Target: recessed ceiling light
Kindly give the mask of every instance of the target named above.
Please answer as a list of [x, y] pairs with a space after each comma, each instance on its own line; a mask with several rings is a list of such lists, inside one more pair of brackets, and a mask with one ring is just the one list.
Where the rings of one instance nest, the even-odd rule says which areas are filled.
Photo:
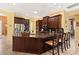
[[58, 8], [62, 8], [63, 7], [59, 5]]
[[13, 6], [17, 5], [15, 4], [17, 3], [12, 3]]
[[53, 3], [53, 5], [57, 5], [57, 3]]
[[38, 12], [39, 11], [34, 11], [34, 14], [37, 14]]

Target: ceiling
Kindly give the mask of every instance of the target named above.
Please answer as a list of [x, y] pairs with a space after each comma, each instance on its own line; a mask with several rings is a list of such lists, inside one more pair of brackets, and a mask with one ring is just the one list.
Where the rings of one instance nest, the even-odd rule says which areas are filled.
[[42, 17], [48, 15], [48, 12], [52, 10], [62, 9], [66, 10], [73, 9], [75, 8], [67, 8], [70, 7], [72, 5], [76, 4], [74, 3], [0, 3], [0, 9], [6, 9], [11, 11], [15, 13], [17, 17], [18, 16], [29, 16], [38, 17], [38, 16]]

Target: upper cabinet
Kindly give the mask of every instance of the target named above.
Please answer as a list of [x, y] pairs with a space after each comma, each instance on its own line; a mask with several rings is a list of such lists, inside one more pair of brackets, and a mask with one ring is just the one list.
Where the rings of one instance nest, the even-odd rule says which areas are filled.
[[49, 17], [48, 22], [48, 28], [61, 28], [61, 20], [62, 16], [61, 15], [57, 15], [55, 16]]
[[19, 18], [21, 17], [15, 17], [14, 20], [14, 33], [20, 33], [25, 31], [29, 31], [29, 19]]
[[56, 28], [61, 28], [62, 15], [58, 15], [54, 16], [50, 16], [52, 17], [47, 16], [43, 17], [43, 20], [39, 21], [39, 30], [40, 32], [43, 28], [44, 29], [48, 31], [49, 29]]
[[14, 23], [20, 24], [24, 24], [22, 23], [26, 20], [24, 18], [16, 17], [14, 17]]
[[44, 18], [43, 16], [42, 25], [47, 25], [49, 16], [45, 16]]
[[35, 23], [38, 24], [36, 26], [37, 28], [36, 29], [37, 31], [41, 31], [41, 29], [45, 26], [47, 26], [49, 16], [45, 16], [44, 18], [43, 16], [43, 20], [39, 20]]

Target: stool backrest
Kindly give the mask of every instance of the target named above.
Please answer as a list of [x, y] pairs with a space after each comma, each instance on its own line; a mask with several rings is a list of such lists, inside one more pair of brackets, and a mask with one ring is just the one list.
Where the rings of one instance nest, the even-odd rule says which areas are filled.
[[67, 39], [70, 39], [71, 35], [71, 33], [69, 31], [67, 34]]

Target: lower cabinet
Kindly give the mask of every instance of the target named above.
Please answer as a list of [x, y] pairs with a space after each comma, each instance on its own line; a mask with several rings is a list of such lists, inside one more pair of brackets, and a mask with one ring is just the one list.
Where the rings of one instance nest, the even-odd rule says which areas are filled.
[[45, 42], [47, 39], [33, 38], [29, 38], [17, 37], [13, 37], [13, 51], [26, 52], [28, 53], [41, 54], [48, 50], [50, 50], [50, 46], [46, 45]]

